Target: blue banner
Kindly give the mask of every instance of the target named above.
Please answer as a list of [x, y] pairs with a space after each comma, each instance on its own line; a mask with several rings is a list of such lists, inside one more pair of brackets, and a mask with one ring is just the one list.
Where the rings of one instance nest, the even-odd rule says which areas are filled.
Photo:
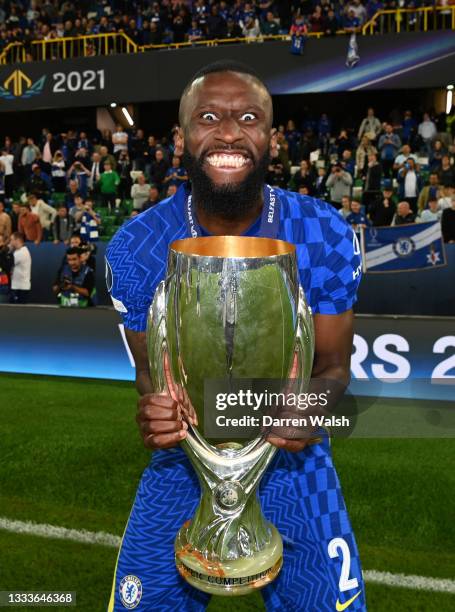
[[365, 228], [362, 232], [362, 253], [365, 272], [370, 272], [410, 271], [419, 269], [439, 267], [446, 264], [446, 260], [440, 222], [417, 223], [395, 226]]

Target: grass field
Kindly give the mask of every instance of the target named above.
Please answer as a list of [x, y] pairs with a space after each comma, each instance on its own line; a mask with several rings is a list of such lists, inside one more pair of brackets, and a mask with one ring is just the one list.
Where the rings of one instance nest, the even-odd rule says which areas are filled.
[[[134, 419], [136, 397], [131, 384], [114, 382], [0, 374], [0, 517], [121, 535], [141, 473], [150, 456], [141, 446]], [[455, 575], [455, 477], [454, 440], [364, 440], [334, 440], [333, 451], [365, 569], [452, 579]], [[115, 548], [17, 534], [0, 530], [0, 590], [77, 590], [78, 610], [92, 612], [106, 610], [116, 555]], [[455, 595], [367, 584], [369, 611], [447, 612], [455, 609]], [[213, 598], [209, 608], [210, 612], [244, 612], [264, 609], [260, 595], [233, 600]]]

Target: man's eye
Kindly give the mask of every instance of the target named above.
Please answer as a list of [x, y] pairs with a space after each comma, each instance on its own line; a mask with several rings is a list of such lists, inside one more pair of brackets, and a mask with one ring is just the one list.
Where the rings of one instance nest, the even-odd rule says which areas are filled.
[[201, 118], [208, 121], [215, 121], [217, 118], [215, 114], [211, 112], [204, 112], [203, 114], [202, 112]]
[[243, 121], [253, 121], [257, 118], [255, 114], [250, 112], [249, 112], [241, 115], [240, 119]]

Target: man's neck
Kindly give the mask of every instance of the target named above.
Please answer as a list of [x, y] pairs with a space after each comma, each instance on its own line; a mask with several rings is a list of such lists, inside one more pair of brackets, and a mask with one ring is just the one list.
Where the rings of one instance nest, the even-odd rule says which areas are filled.
[[195, 207], [197, 219], [200, 225], [212, 235], [242, 235], [251, 226], [261, 213], [263, 206], [263, 198], [261, 193], [256, 204], [239, 219], [233, 220], [229, 220], [217, 215], [209, 213], [197, 205], [197, 196], [195, 196]]

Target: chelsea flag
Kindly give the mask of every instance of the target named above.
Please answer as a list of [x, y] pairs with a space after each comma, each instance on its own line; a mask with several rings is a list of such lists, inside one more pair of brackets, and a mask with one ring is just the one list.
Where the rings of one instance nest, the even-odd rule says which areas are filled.
[[446, 265], [446, 261], [440, 223], [438, 221], [427, 223], [408, 224], [399, 226], [369, 227], [363, 229], [361, 237], [364, 273], [409, 271], [427, 268], [433, 268]]

